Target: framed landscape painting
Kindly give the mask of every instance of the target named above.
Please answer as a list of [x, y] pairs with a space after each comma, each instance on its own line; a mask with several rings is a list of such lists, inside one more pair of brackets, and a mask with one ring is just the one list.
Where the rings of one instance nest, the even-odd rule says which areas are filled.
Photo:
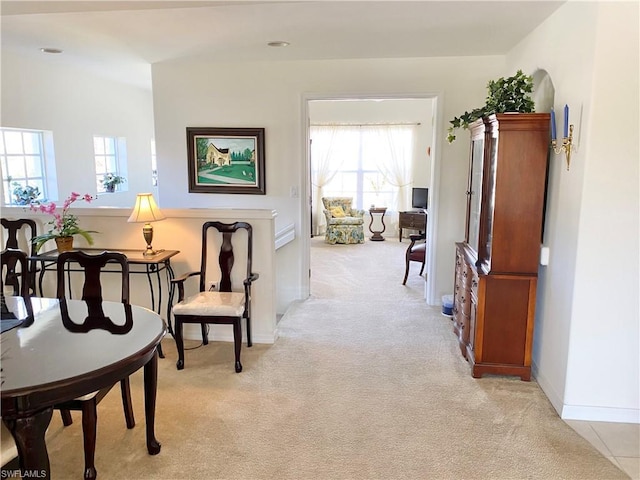
[[265, 177], [264, 128], [199, 128], [187, 127], [187, 148], [188, 160], [189, 192], [198, 193], [256, 194], [265, 195]]

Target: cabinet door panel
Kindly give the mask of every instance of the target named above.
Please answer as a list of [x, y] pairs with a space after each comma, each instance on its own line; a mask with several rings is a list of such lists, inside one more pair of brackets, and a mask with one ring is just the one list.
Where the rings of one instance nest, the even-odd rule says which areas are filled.
[[467, 242], [477, 253], [479, 243], [482, 194], [484, 143], [484, 138], [483, 133], [473, 139], [471, 153], [469, 185], [467, 195], [468, 195], [467, 234]]
[[545, 180], [547, 168], [546, 137], [543, 132], [534, 137], [527, 132], [510, 132], [509, 141], [501, 142], [500, 163], [497, 180], [495, 211], [494, 237], [492, 269], [500, 272], [527, 273], [537, 272], [538, 267], [544, 204]]
[[518, 278], [511, 277], [507, 278], [489, 277], [486, 281], [486, 288], [483, 330], [483, 348], [482, 363], [524, 365], [529, 309], [530, 279], [526, 277]]
[[497, 130], [489, 129], [485, 138], [486, 143], [483, 170], [483, 187], [481, 213], [478, 243], [477, 249], [478, 257], [478, 265], [483, 263], [487, 266], [487, 270], [491, 270], [492, 248], [494, 233], [493, 229], [494, 224], [496, 189], [497, 164], [498, 160], [498, 134]]

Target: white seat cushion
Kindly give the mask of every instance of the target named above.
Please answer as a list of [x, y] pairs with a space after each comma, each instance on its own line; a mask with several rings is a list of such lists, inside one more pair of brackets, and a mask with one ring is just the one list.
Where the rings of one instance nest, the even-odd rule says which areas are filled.
[[243, 293], [231, 292], [218, 292], [204, 291], [192, 296], [177, 304], [173, 308], [174, 315], [227, 316], [238, 317], [242, 316], [244, 312], [244, 307], [245, 297]]
[[74, 400], [82, 401], [86, 401], [91, 399], [96, 396], [99, 392], [98, 391], [94, 391], [94, 392], [75, 398]]

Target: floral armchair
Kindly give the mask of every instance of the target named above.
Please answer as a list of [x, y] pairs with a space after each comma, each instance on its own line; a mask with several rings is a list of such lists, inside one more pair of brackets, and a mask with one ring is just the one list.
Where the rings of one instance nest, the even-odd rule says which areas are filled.
[[363, 228], [365, 211], [352, 208], [352, 197], [323, 197], [322, 200], [324, 207], [323, 211], [326, 218], [326, 227], [325, 242], [331, 244], [341, 243], [342, 244], [355, 244], [364, 242], [364, 232]]

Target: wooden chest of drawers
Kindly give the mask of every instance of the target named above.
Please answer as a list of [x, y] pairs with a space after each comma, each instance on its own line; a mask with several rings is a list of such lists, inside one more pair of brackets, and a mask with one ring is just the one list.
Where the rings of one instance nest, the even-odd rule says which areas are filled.
[[402, 229], [408, 229], [417, 230], [422, 233], [426, 232], [426, 224], [427, 214], [423, 212], [416, 212], [409, 211], [405, 212], [399, 212], [399, 241], [402, 241]]

